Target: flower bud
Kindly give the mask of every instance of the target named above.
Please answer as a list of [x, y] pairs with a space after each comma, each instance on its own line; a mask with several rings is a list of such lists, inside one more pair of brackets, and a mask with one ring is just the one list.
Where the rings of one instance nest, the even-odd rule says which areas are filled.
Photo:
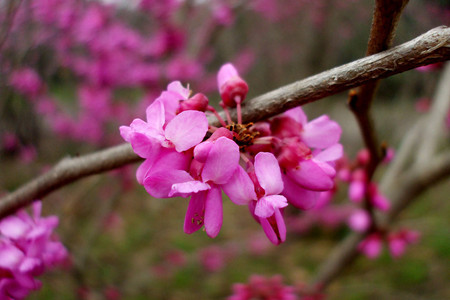
[[240, 77], [236, 69], [232, 64], [229, 63], [222, 66], [218, 74], [218, 81], [219, 91], [222, 99], [225, 105], [229, 107], [235, 107], [238, 103], [242, 103], [244, 100], [248, 91], [248, 86], [246, 82]]
[[206, 111], [207, 105], [208, 107], [209, 102], [208, 98], [203, 94], [201, 93], [197, 93], [192, 97], [186, 100], [182, 101], [180, 101], [178, 113], [183, 112], [181, 111], [191, 110]]

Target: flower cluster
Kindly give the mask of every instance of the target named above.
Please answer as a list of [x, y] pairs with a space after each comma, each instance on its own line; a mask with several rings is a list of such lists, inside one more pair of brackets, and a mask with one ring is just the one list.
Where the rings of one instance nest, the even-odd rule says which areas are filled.
[[[334, 185], [333, 178], [336, 174], [335, 163], [343, 154], [342, 146], [338, 143], [341, 133], [341, 127], [325, 115], [309, 122], [302, 108], [294, 108], [270, 120], [254, 124], [242, 122], [241, 105], [245, 99], [248, 89], [247, 83], [241, 78], [233, 65], [225, 64], [218, 72], [218, 85], [226, 118], [226, 123], [209, 102], [208, 98], [200, 93], [194, 95], [178, 81], [170, 83], [167, 88], [146, 110], [146, 121], [137, 118], [128, 126], [120, 126], [120, 133], [138, 155], [146, 160], [137, 170], [137, 179], [153, 197], [162, 198], [181, 196], [190, 198], [184, 224], [184, 231], [190, 234], [203, 227], [209, 237], [216, 237], [222, 227], [222, 190], [236, 205], [247, 205], [253, 218], [259, 223], [272, 243], [279, 244], [286, 239], [286, 228], [282, 211], [289, 204], [302, 209], [312, 207], [320, 193], [332, 189]], [[214, 113], [222, 127], [209, 126], [205, 112]], [[228, 107], [236, 107], [238, 122], [232, 122]]]
[[238, 300], [261, 299], [269, 299], [290, 300], [294, 300], [299, 298], [296, 296], [294, 287], [290, 286], [285, 286], [282, 281], [282, 277], [280, 275], [276, 275], [271, 278], [266, 278], [262, 276], [258, 275], [253, 275], [249, 278], [249, 282], [246, 284], [238, 283], [233, 285], [233, 295], [229, 296], [227, 300]]
[[46, 270], [64, 261], [67, 256], [67, 252], [63, 245], [54, 237], [53, 231], [58, 224], [58, 218], [54, 216], [43, 218], [40, 216], [41, 212], [41, 202], [35, 202], [33, 205], [33, 216], [28, 215], [25, 211], [20, 211], [15, 215], [7, 217], [0, 222], [0, 299], [24, 299], [32, 290], [38, 290], [41, 286], [41, 282], [34, 277], [41, 275]]
[[398, 230], [400, 231], [390, 233], [386, 236], [381, 233], [377, 232], [371, 234], [366, 237], [358, 246], [358, 250], [364, 254], [367, 258], [374, 259], [380, 255], [383, 248], [383, 242], [386, 242], [389, 250], [390, 255], [394, 258], [398, 258], [402, 256], [405, 252], [407, 246], [413, 244], [417, 243], [420, 238], [420, 233], [416, 231], [405, 229]]

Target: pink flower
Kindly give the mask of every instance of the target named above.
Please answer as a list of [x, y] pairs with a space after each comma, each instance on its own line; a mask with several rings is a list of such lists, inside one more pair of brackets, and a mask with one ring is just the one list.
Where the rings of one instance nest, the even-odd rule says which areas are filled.
[[348, 223], [349, 227], [355, 231], [359, 232], [363, 232], [367, 230], [369, 227], [371, 223], [370, 217], [367, 211], [362, 209], [359, 209], [353, 213], [350, 217], [348, 221]]
[[294, 288], [290, 286], [284, 286], [282, 282], [282, 278], [280, 275], [276, 275], [271, 278], [266, 278], [262, 276], [256, 275], [252, 275], [249, 280], [249, 283], [245, 284], [238, 283], [233, 285], [233, 295], [232, 295], [226, 299], [231, 300], [239, 300], [262, 299], [293, 300], [298, 299], [294, 292]]
[[121, 126], [120, 130], [122, 137], [132, 145], [134, 152], [144, 158], [148, 158], [151, 152], [161, 146], [168, 148], [174, 148], [178, 152], [183, 152], [193, 147], [202, 141], [208, 129], [208, 122], [204, 113], [197, 111], [185, 111], [180, 113], [165, 125], [165, 109], [162, 101], [157, 100], [149, 106], [146, 112], [147, 116], [147, 122], [140, 119], [134, 119], [130, 126]]
[[404, 229], [399, 231], [395, 233], [391, 233], [388, 237], [388, 245], [390, 253], [394, 258], [398, 258], [404, 254], [408, 245], [416, 243], [420, 239], [420, 234], [416, 231], [408, 230]]
[[40, 275], [46, 270], [64, 261], [67, 257], [67, 251], [64, 247], [53, 235], [53, 231], [58, 224], [58, 218], [54, 216], [43, 218], [40, 216], [41, 212], [41, 202], [35, 202], [33, 205], [33, 217], [29, 216], [25, 211], [20, 211], [15, 215], [7, 217], [0, 222], [0, 299], [24, 299], [32, 290], [36, 290], [41, 287], [41, 283], [35, 277]]
[[234, 203], [240, 205], [248, 203], [250, 211], [254, 217], [261, 225], [264, 231], [271, 242], [277, 245], [284, 241], [286, 237], [286, 227], [280, 209], [288, 205], [286, 198], [280, 194], [283, 190], [283, 181], [281, 177], [281, 172], [277, 160], [272, 153], [260, 152], [255, 157], [254, 168], [254, 172], [250, 172], [250, 177], [243, 169], [239, 167], [228, 183], [223, 187], [224, 191]]
[[170, 196], [178, 195], [185, 196], [192, 195], [188, 207], [185, 219], [184, 227], [184, 231], [189, 234], [194, 232], [204, 226], [208, 236], [213, 237], [217, 236], [222, 225], [222, 202], [221, 187], [227, 184], [238, 166], [239, 160], [239, 148], [236, 143], [223, 135], [216, 140], [214, 134], [209, 140], [198, 145], [194, 150], [194, 159], [191, 164], [190, 176], [186, 181], [173, 184]]
[[29, 68], [24, 68], [14, 71], [11, 75], [9, 82], [12, 87], [24, 95], [31, 98], [31, 99], [35, 99], [38, 95], [40, 95], [43, 90], [43, 84], [39, 76], [33, 69]]
[[379, 256], [382, 250], [382, 244], [383, 244], [381, 235], [378, 233], [373, 233], [365, 238], [358, 246], [358, 250], [368, 257], [368, 258], [373, 259]]

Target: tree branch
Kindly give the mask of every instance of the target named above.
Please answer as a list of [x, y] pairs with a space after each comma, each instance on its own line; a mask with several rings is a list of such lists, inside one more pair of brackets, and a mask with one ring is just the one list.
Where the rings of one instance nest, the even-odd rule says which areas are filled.
[[[421, 66], [450, 59], [450, 28], [442, 26], [431, 30], [413, 40], [387, 51], [358, 60], [291, 84], [246, 101], [242, 109], [243, 122], [264, 120], [294, 107], [315, 101], [377, 79], [384, 78]], [[99, 173], [105, 172], [141, 160], [132, 150], [129, 145], [124, 144], [83, 156], [63, 160], [47, 173], [27, 183], [15, 191], [5, 196], [0, 199], [0, 218], [8, 215], [55, 190], [80, 178]], [[217, 126], [217, 120], [210, 118], [210, 124]], [[233, 109], [232, 115], [236, 120], [236, 113]]]
[[[360, 86], [358, 89], [350, 91], [348, 104], [358, 123], [364, 143], [370, 154], [370, 158], [365, 170], [367, 178], [366, 184], [369, 185], [376, 170], [383, 157], [383, 151], [382, 147], [379, 143], [372, 116], [370, 110], [375, 96], [376, 90], [379, 84], [379, 80]], [[376, 0], [375, 10], [373, 16], [370, 35], [366, 55], [367, 56], [381, 52], [391, 47], [393, 39], [401, 13], [409, 0]], [[364, 208], [372, 219], [370, 231], [375, 231], [377, 227], [373, 205], [368, 191], [364, 200]]]
[[[242, 114], [244, 122], [257, 121], [263, 120], [295, 107], [316, 101], [320, 99], [367, 83], [376, 80], [389, 77], [421, 66], [450, 59], [450, 28], [441, 25], [412, 40], [386, 51], [359, 59], [350, 63], [332, 69], [282, 87], [252, 99], [244, 100]], [[212, 124], [218, 126], [218, 121], [211, 117]], [[232, 118], [236, 119], [236, 113], [234, 109], [231, 113]]]

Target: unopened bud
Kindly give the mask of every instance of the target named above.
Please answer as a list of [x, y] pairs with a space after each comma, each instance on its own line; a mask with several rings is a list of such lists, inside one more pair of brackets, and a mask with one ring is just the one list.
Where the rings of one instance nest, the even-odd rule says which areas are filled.
[[232, 64], [229, 63], [222, 66], [218, 74], [218, 81], [219, 91], [222, 99], [225, 105], [229, 107], [235, 107], [239, 103], [243, 102], [248, 92], [248, 86], [246, 82], [240, 77], [236, 69]]
[[189, 110], [206, 111], [207, 105], [208, 107], [209, 102], [208, 98], [203, 94], [201, 93], [197, 93], [192, 97], [186, 100], [182, 101], [180, 101], [179, 109], [179, 113], [183, 111]]

